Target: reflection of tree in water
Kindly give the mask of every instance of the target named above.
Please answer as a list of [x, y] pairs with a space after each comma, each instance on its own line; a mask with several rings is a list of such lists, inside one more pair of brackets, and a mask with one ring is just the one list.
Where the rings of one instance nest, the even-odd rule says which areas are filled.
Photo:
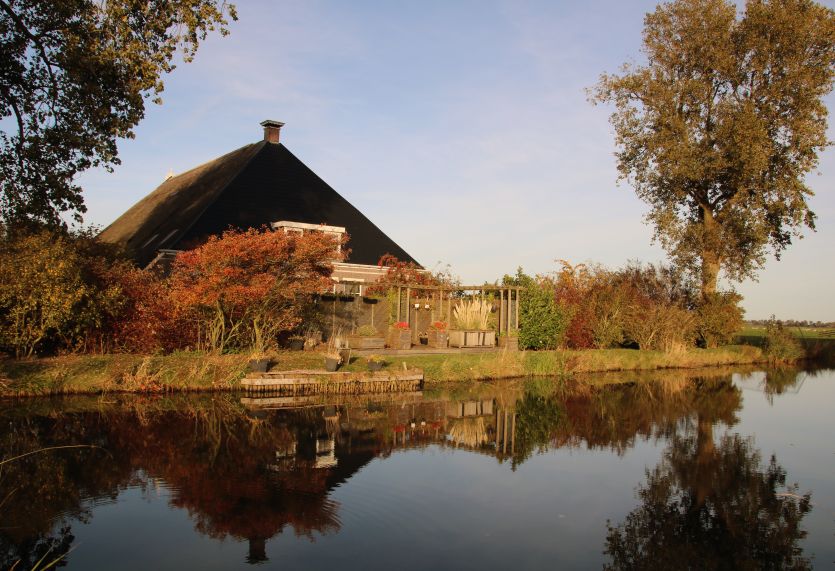
[[[74, 448], [43, 451], [6, 462], [0, 466], [0, 568], [7, 569], [16, 564], [16, 569], [29, 569], [44, 557], [42, 565], [65, 554], [70, 550], [74, 538], [69, 522], [73, 520], [83, 522], [89, 520], [89, 510], [84, 507], [84, 499], [91, 497], [114, 497], [118, 486], [130, 479], [130, 469], [127, 463], [111, 457], [100, 448]], [[0, 458], [8, 459], [53, 446], [64, 446], [88, 443], [84, 434], [79, 434], [82, 423], [64, 418], [36, 417], [4, 422], [4, 431], [0, 441]]]
[[51, 564], [50, 568], [55, 567], [65, 566], [66, 562], [64, 558], [71, 548], [74, 537], [71, 532], [71, 527], [67, 525], [50, 534], [41, 534], [25, 537], [16, 542], [10, 540], [4, 535], [0, 535], [0, 563], [3, 569], [14, 569], [22, 571], [38, 567], [42, 569]]
[[647, 482], [639, 488], [638, 495], [641, 502], [618, 527], [609, 526], [605, 550], [611, 559], [608, 569], [808, 569], [811, 561], [803, 557], [798, 543], [805, 535], [799, 524], [810, 508], [810, 496], [797, 496], [795, 486], [785, 490], [786, 473], [773, 456], [767, 466], [762, 467], [760, 455], [750, 440], [737, 435], [721, 437], [717, 446], [707, 426], [712, 426], [703, 414], [696, 434], [674, 435], [660, 464], [647, 474]]
[[[338, 505], [326, 497], [329, 490], [368, 461], [374, 454], [354, 454], [344, 451], [345, 460], [330, 468], [317, 468], [312, 454], [306, 453], [312, 442], [327, 429], [321, 411], [296, 413], [290, 424], [254, 419], [224, 398], [206, 405], [175, 410], [123, 409], [105, 414], [92, 413], [35, 415], [5, 421], [10, 428], [0, 443], [0, 459], [50, 446], [94, 442], [101, 448], [37, 454], [2, 466], [0, 477], [4, 496], [0, 529], [0, 568], [10, 568], [17, 560], [21, 570], [26, 562], [35, 562], [51, 547], [51, 555], [67, 552], [73, 539], [69, 526], [54, 532], [57, 522], [88, 519], [87, 498], [114, 498], [127, 486], [138, 485], [150, 490], [152, 481], [163, 480], [171, 490], [170, 504], [189, 512], [198, 531], [214, 538], [230, 537], [250, 541], [250, 562], [265, 559], [264, 541], [291, 526], [296, 534], [313, 538], [313, 532], [325, 533], [339, 530]], [[291, 470], [270, 470], [278, 449], [298, 445], [299, 450]]]
[[779, 367], [770, 369], [766, 372], [763, 384], [763, 390], [769, 403], [773, 405], [774, 396], [778, 396], [795, 389], [799, 385], [806, 374], [790, 367]]
[[[442, 399], [420, 399], [406, 406], [395, 400], [391, 404], [306, 408], [289, 411], [246, 411], [231, 395], [129, 402], [85, 412], [67, 412], [65, 405], [33, 414], [15, 413], [3, 419], [11, 429], [0, 438], [0, 458], [52, 445], [96, 443], [101, 449], [32, 456], [0, 473], [0, 488], [16, 491], [3, 503], [0, 530], [0, 567], [7, 567], [17, 559], [30, 560], [52, 540], [60, 550], [72, 542], [71, 530], [55, 533], [67, 521], [86, 518], [86, 498], [114, 498], [127, 486], [146, 486], [162, 480], [170, 490], [170, 505], [187, 510], [198, 532], [217, 539], [230, 538], [249, 541], [249, 562], [265, 561], [267, 540], [287, 530], [309, 538], [339, 530], [338, 504], [328, 498], [331, 490], [376, 456], [386, 456], [395, 447], [452, 442], [511, 461], [514, 468], [538, 451], [562, 447], [602, 448], [621, 454], [639, 439], [673, 438], [678, 430], [690, 431], [705, 468], [680, 466], [681, 473], [698, 468], [711, 472], [717, 453], [713, 448], [712, 427], [715, 422], [733, 424], [742, 399], [727, 375], [693, 379], [672, 372], [661, 380], [594, 388], [573, 385], [555, 393], [553, 383], [498, 385], [491, 393], [453, 403]], [[514, 434], [510, 446], [498, 448], [499, 437], [504, 438]], [[471, 419], [464, 403], [480, 405]], [[701, 493], [705, 499], [712, 493], [709, 485]], [[449, 412], [461, 408], [460, 419]]]
[[621, 455], [634, 446], [637, 439], [668, 438], [683, 424], [691, 423], [695, 412], [696, 422], [709, 430], [717, 420], [729, 425], [736, 423], [736, 412], [741, 406], [741, 392], [732, 384], [730, 374], [709, 378], [700, 377], [692, 378], [673, 372], [659, 380], [617, 385], [603, 388], [575, 387], [563, 393], [526, 391], [516, 404], [517, 421], [515, 453], [513, 457], [514, 467], [522, 463], [535, 451], [543, 451], [549, 448], [582, 447], [589, 449], [609, 449]]

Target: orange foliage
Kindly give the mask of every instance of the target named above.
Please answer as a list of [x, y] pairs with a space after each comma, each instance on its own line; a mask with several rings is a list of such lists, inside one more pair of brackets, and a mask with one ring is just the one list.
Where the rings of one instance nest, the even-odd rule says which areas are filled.
[[594, 314], [588, 302], [589, 293], [594, 286], [594, 275], [585, 264], [572, 265], [567, 260], [558, 260], [562, 267], [556, 272], [554, 287], [556, 302], [571, 318], [565, 334], [565, 344], [572, 348], [592, 348], [594, 344], [592, 329]]
[[[432, 274], [424, 270], [419, 266], [413, 262], [405, 262], [390, 254], [386, 254], [379, 259], [378, 267], [387, 269], [386, 274], [380, 278], [368, 290], [370, 294], [375, 295], [384, 294], [391, 286], [403, 284], [418, 286], [438, 285]], [[419, 292], [415, 290], [413, 295], [418, 296]]]
[[152, 272], [142, 270], [127, 264], [114, 264], [101, 274], [101, 279], [112, 287], [119, 288], [123, 301], [119, 311], [114, 314], [102, 330], [102, 335], [108, 337], [111, 350], [142, 353], [152, 353], [160, 350], [170, 351], [184, 346], [195, 337], [188, 324], [176, 310], [167, 283]]
[[222, 349], [229, 341], [244, 346], [271, 344], [277, 331], [292, 329], [300, 323], [303, 307], [311, 295], [325, 291], [329, 286], [334, 261], [341, 261], [346, 255], [343, 245], [347, 238], [340, 239], [322, 232], [307, 232], [303, 234], [275, 232], [265, 229], [229, 230], [219, 237], [213, 236], [202, 246], [179, 254], [174, 263], [170, 281], [171, 293], [177, 310], [188, 316], [200, 330], [208, 334], [210, 328], [221, 337], [209, 339], [212, 349]]

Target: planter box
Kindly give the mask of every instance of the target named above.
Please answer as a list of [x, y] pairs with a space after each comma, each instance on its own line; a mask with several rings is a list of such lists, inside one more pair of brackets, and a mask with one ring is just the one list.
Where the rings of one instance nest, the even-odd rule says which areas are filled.
[[496, 343], [496, 335], [495, 331], [479, 330], [449, 330], [449, 343], [451, 347], [493, 347]]
[[434, 330], [430, 330], [428, 333], [428, 346], [435, 348], [447, 348], [449, 343], [449, 334], [445, 331]]
[[383, 349], [385, 346], [385, 337], [376, 337], [353, 335], [348, 337], [348, 341], [350, 349]]
[[393, 349], [411, 349], [411, 329], [406, 330], [394, 328], [390, 328], [388, 333], [387, 342], [388, 346]]
[[331, 372], [335, 372], [338, 368], [340, 364], [339, 359], [326, 357], [325, 360], [325, 367], [326, 371]]
[[509, 350], [515, 351], [518, 350], [518, 336], [500, 336], [498, 339], [498, 346], [501, 348], [506, 348]]

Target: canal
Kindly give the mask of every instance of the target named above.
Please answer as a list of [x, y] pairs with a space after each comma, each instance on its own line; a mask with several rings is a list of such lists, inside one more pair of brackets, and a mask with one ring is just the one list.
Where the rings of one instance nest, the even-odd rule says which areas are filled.
[[835, 370], [714, 370], [600, 375], [564, 382], [542, 379], [442, 386], [401, 395], [251, 398], [243, 394], [151, 396], [117, 395], [0, 401], [0, 569], [28, 569], [54, 561], [67, 569], [244, 569], [256, 564], [266, 569], [634, 569], [745, 569], [830, 568], [835, 562]]

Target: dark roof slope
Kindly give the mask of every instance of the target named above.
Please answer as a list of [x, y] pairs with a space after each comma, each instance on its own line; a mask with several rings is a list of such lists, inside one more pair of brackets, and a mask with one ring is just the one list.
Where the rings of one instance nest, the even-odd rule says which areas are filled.
[[413, 258], [281, 144], [260, 142], [239, 149], [167, 181], [135, 205], [102, 232], [101, 237], [104, 241], [125, 244], [139, 264], [144, 265], [151, 261], [159, 249], [185, 249], [231, 227], [242, 229], [265, 226], [281, 220], [345, 227], [350, 235], [348, 262], [373, 265], [387, 252], [401, 260], [414, 262]]

